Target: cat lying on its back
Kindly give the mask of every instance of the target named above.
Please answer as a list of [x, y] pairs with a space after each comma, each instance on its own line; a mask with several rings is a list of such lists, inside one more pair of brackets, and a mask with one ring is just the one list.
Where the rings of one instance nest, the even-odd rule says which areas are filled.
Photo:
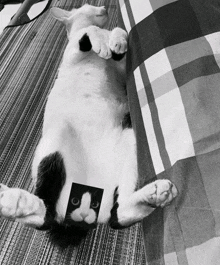
[[48, 229], [54, 237], [59, 239], [63, 236], [71, 243], [76, 244], [89, 228], [99, 223], [109, 223], [114, 228], [127, 227], [149, 215], [153, 210], [152, 206], [165, 206], [178, 194], [174, 185], [168, 180], [158, 180], [145, 186], [136, 192], [137, 178], [136, 143], [133, 129], [122, 125], [128, 111], [128, 107], [125, 88], [125, 59], [121, 59], [127, 48], [127, 33], [118, 27], [110, 31], [102, 29], [109, 17], [105, 8], [86, 5], [78, 9], [74, 9], [70, 12], [52, 7], [51, 14], [66, 25], [67, 33], [69, 41], [63, 56], [63, 60], [59, 70], [58, 77], [48, 98], [45, 111], [42, 137], [35, 153], [32, 171], [33, 178], [36, 184], [36, 190], [34, 195], [22, 189], [10, 188], [2, 184], [0, 190], [0, 212], [2, 216], [14, 219], [28, 225], [41, 229]]

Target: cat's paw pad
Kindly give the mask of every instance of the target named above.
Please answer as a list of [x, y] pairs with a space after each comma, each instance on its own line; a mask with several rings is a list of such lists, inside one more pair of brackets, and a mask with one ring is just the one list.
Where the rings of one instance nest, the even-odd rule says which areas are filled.
[[151, 205], [157, 207], [163, 207], [171, 203], [172, 200], [177, 196], [178, 192], [174, 184], [168, 180], [164, 179], [161, 179], [149, 184], [149, 193], [147, 197], [147, 202]]
[[13, 219], [25, 216], [31, 213], [33, 209], [32, 198], [28, 192], [27, 191], [16, 188], [8, 188], [5, 186], [1, 184], [1, 189], [3, 188], [4, 190], [0, 190], [0, 215], [7, 218], [11, 218]]
[[127, 50], [127, 33], [123, 30], [119, 28], [115, 28], [112, 32], [110, 36], [109, 42], [109, 46], [112, 52], [116, 53], [117, 54], [124, 54]]

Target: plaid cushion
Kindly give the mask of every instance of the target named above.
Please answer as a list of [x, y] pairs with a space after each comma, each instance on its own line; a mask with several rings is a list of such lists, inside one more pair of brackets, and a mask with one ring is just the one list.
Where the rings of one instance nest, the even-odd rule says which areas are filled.
[[120, 0], [120, 7], [124, 26], [129, 33], [129, 46], [127, 64], [128, 80], [127, 85], [132, 119], [137, 137], [140, 187], [157, 178], [168, 178], [175, 183], [179, 191], [179, 196], [170, 207], [163, 209], [156, 209], [143, 223], [146, 254], [148, 264], [187, 265], [203, 265], [218, 264], [220, 259], [220, 210], [219, 204], [220, 198], [220, 102], [220, 7], [219, 0]]

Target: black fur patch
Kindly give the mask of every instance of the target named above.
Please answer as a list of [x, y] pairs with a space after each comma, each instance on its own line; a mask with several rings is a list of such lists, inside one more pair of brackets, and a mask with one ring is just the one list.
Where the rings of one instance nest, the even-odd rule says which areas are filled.
[[35, 194], [44, 201], [44, 202], [46, 206], [47, 210], [46, 218], [53, 219], [56, 215], [56, 208], [55, 210], [56, 203], [60, 195], [60, 193], [64, 185], [66, 178], [66, 174], [63, 160], [62, 155], [58, 152], [56, 152], [44, 158], [40, 163], [38, 169], [38, 177]]
[[49, 231], [48, 229], [48, 234], [52, 242], [62, 248], [66, 248], [71, 245], [71, 246], [75, 246], [79, 245], [83, 238], [85, 238], [88, 233], [91, 229], [87, 229], [77, 226], [73, 226], [75, 225], [68, 226], [64, 224], [60, 224], [56, 222], [51, 225]]
[[114, 52], [112, 52], [112, 59], [116, 61], [118, 61], [122, 60], [125, 55], [125, 53], [121, 54], [117, 54]]
[[85, 52], [87, 52], [91, 50], [92, 46], [92, 45], [89, 38], [87, 34], [84, 34], [80, 40], [79, 41], [79, 47], [80, 51]]
[[[119, 195], [118, 192], [118, 186], [115, 190], [114, 195], [114, 204], [112, 209], [111, 210], [111, 216], [109, 222], [110, 227], [114, 229], [121, 229], [126, 228], [132, 225], [133, 224], [126, 226], [124, 226], [119, 223], [118, 219], [117, 212], [119, 205], [119, 203], [117, 201]], [[150, 204], [147, 205], [150, 207], [155, 208], [159, 208], [154, 205]]]
[[130, 118], [130, 113], [129, 113], [125, 114], [125, 115], [122, 121], [122, 128], [124, 129], [128, 128], [132, 128], [131, 117]]
[[48, 230], [48, 233], [52, 242], [62, 247], [66, 247], [69, 245], [78, 245], [82, 239], [86, 236], [88, 230], [82, 229], [73, 225], [69, 226], [63, 223], [59, 224], [55, 219], [56, 213], [56, 204], [57, 202], [66, 179], [66, 174], [65, 170], [64, 163], [62, 156], [59, 152], [56, 152], [44, 158], [40, 163], [38, 170], [38, 180], [35, 193], [39, 198], [43, 199], [44, 202], [47, 209], [45, 220], [45, 222], [42, 226], [37, 228], [39, 230]]
[[114, 195], [114, 204], [112, 209], [111, 210], [111, 216], [109, 222], [110, 227], [114, 229], [121, 229], [125, 228], [125, 227], [121, 225], [118, 221], [117, 210], [119, 206], [118, 201], [117, 203], [118, 195], [118, 186], [115, 190]]

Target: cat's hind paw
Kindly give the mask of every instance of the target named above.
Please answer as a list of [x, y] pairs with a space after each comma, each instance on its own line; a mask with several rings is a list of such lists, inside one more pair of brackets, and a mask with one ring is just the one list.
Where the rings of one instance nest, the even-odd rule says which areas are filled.
[[172, 200], [176, 197], [178, 193], [177, 189], [173, 183], [166, 179], [162, 179], [160, 180], [156, 180], [156, 181], [149, 184], [146, 187], [148, 190], [147, 200], [148, 204], [149, 204], [154, 207], [163, 207], [171, 203]]
[[23, 216], [25, 214], [25, 210], [28, 199], [27, 198], [27, 194], [23, 191], [19, 189], [15, 188], [11, 188], [11, 189], [6, 186], [1, 184], [0, 189], [0, 215], [4, 217], [9, 218], [15, 219], [15, 218]]
[[27, 191], [17, 188], [9, 188], [6, 186], [2, 184], [0, 184], [0, 216], [11, 219], [22, 218], [38, 213], [43, 213], [45, 207], [44, 206], [42, 200], [41, 200], [36, 196], [32, 194]]

